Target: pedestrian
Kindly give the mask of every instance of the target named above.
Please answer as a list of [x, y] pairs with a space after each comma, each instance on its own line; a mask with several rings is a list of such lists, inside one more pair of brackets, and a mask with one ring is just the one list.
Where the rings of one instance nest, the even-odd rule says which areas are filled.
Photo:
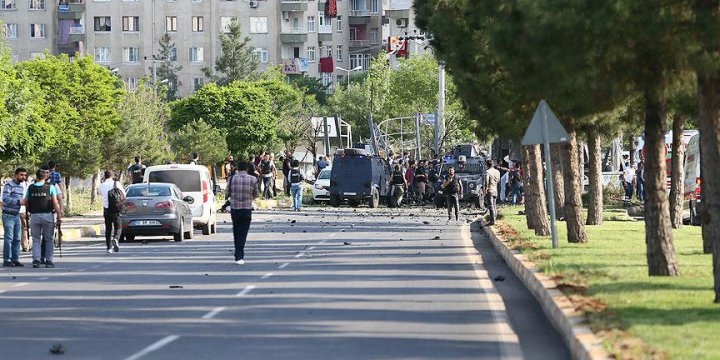
[[63, 194], [65, 193], [65, 187], [61, 173], [57, 171], [58, 162], [54, 161], [49, 161], [48, 164], [49, 176], [48, 178], [51, 185], [55, 185], [58, 188], [59, 192], [57, 196], [62, 205]]
[[391, 192], [391, 198], [394, 206], [400, 207], [402, 202], [403, 196], [406, 190], [407, 186], [407, 182], [402, 169], [400, 165], [396, 164], [393, 171], [390, 184]]
[[324, 156], [320, 156], [317, 162], [318, 174], [329, 165]]
[[645, 199], [645, 169], [644, 158], [640, 158], [640, 159], [636, 173], [637, 193], [637, 197], [640, 202], [644, 203]]
[[422, 203], [426, 200], [426, 187], [428, 180], [428, 172], [425, 160], [419, 160], [419, 166], [415, 169], [414, 180], [415, 187], [418, 195], [418, 200]]
[[2, 217], [4, 232], [3, 267], [20, 267], [25, 266], [19, 260], [19, 255], [21, 246], [22, 232], [22, 216], [20, 212], [26, 189], [23, 184], [27, 176], [27, 171], [23, 168], [16, 168], [13, 179], [7, 182], [4, 187], [2, 193]]
[[270, 163], [271, 163], [274, 170], [273, 173], [271, 186], [273, 197], [273, 198], [277, 197], [277, 190], [276, 186], [277, 178], [277, 170], [275, 164], [275, 154], [271, 152], [269, 156], [270, 158]]
[[252, 217], [253, 205], [253, 201], [259, 194], [257, 184], [257, 178], [248, 174], [249, 163], [242, 162], [237, 165], [238, 173], [231, 178], [226, 189], [226, 196], [231, 200], [231, 216], [233, 227], [233, 234], [235, 250], [235, 263], [242, 266], [245, 263], [244, 258], [244, 249]]
[[233, 156], [228, 156], [226, 159], [224, 166], [225, 178], [225, 179], [229, 179], [229, 177], [233, 175], [232, 174], [233, 170], [231, 169], [235, 166], [234, 164], [234, 160]]
[[298, 212], [302, 210], [302, 184], [305, 179], [305, 175], [303, 171], [299, 168], [299, 164], [300, 164], [298, 160], [293, 160], [291, 169], [289, 173], [289, 178], [291, 185], [291, 191], [293, 202], [293, 211], [298, 211]]
[[[236, 168], [236, 163], [233, 161], [234, 162], [230, 163], [230, 167], [228, 171], [227, 172], [227, 184], [229, 184], [231, 179], [236, 174], [237, 166]], [[227, 197], [225, 202], [220, 209], [220, 212], [224, 212], [222, 213], [228, 212], [228, 207], [230, 207], [230, 199], [228, 198]]]
[[200, 161], [199, 154], [196, 152], [192, 154], [192, 158], [189, 164], [195, 165], [199, 165], [199, 159]]
[[623, 187], [625, 191], [625, 197], [627, 202], [630, 202], [632, 198], [635, 185], [635, 173], [636, 171], [631, 163], [627, 163], [624, 168], [623, 173], [622, 179]]
[[[55, 172], [56, 176], [55, 180], [50, 179], [53, 173], [50, 165], [56, 166], [52, 160], [49, 164], [41, 165], [40, 169], [42, 170], [45, 175], [45, 182], [55, 189], [56, 194], [60, 208], [62, 209], [62, 199], [64, 186], [62, 178], [58, 172]], [[45, 265], [47, 257], [46, 256], [46, 250], [49, 242], [51, 248], [53, 240], [51, 236], [49, 239], [45, 237], [45, 234], [41, 234], [41, 244], [40, 248], [41, 254], [40, 261], [41, 265]], [[59, 187], [63, 184], [63, 188]]]
[[288, 177], [290, 171], [292, 167], [293, 155], [291, 151], [287, 150], [285, 152], [285, 157], [282, 163], [282, 170], [284, 177], [284, 188], [286, 196], [290, 196], [292, 194], [290, 193], [291, 185]]
[[132, 179], [132, 184], [142, 183], [146, 167], [141, 161], [141, 157], [137, 155], [134, 159], [135, 163], [133, 165], [129, 166], [127, 170], [130, 174]]
[[[22, 226], [21, 245], [22, 252], [27, 252], [31, 249], [29, 237], [29, 225], [28, 223], [29, 219], [27, 211], [25, 205], [21, 205], [19, 212]], [[30, 181], [29, 176], [26, 175], [25, 180], [21, 183], [24, 189], [23, 196], [27, 191]]]
[[36, 176], [36, 182], [29, 186], [22, 204], [27, 205], [27, 210], [31, 215], [29, 224], [31, 229], [33, 245], [32, 253], [33, 263], [33, 268], [40, 268], [42, 236], [46, 239], [45, 244], [45, 268], [54, 268], [53, 257], [53, 237], [55, 224], [61, 225], [63, 215], [56, 187], [50, 184], [45, 182], [47, 175], [43, 169], [37, 171]]
[[415, 169], [416, 165], [414, 160], [410, 160], [402, 162], [407, 165], [407, 166], [405, 170], [405, 177], [407, 184], [407, 193], [412, 196], [415, 188], [414, 185], [414, 179]]
[[522, 201], [522, 194], [521, 196], [522, 188], [522, 171], [521, 167], [520, 162], [516, 160], [514, 164], [513, 168], [510, 174], [510, 180], [512, 195], [512, 205], [519, 205]]
[[459, 179], [456, 175], [454, 167], [450, 167], [444, 181], [441, 186], [444, 190], [446, 198], [448, 213], [448, 221], [450, 221], [452, 216], [452, 212], [454, 208], [455, 220], [459, 220], [459, 198], [458, 194], [462, 194], [463, 192], [462, 184]]
[[486, 183], [486, 189], [485, 200], [488, 207], [490, 218], [488, 225], [494, 225], [497, 218], [497, 207], [496, 203], [498, 195], [498, 188], [497, 186], [501, 178], [500, 173], [494, 166], [494, 162], [491, 160], [487, 160]]
[[102, 197], [103, 205], [103, 215], [105, 223], [105, 236], [107, 253], [118, 252], [119, 248], [118, 242], [122, 233], [121, 215], [124, 205], [125, 193], [122, 187], [115, 178], [115, 174], [110, 170], [104, 171], [104, 182], [97, 188], [97, 194]]
[[263, 198], [267, 200], [272, 198], [272, 180], [276, 173], [276, 169], [273, 163], [270, 159], [270, 155], [266, 154], [260, 165], [260, 173], [262, 177], [263, 193]]

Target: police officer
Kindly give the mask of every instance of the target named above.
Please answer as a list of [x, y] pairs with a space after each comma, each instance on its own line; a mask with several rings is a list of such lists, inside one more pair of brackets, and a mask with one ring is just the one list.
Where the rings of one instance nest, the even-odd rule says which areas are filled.
[[393, 172], [390, 185], [391, 189], [391, 196], [395, 205], [399, 207], [401, 204], [404, 193], [407, 186], [407, 183], [404, 172], [400, 165], [396, 164]]
[[127, 170], [130, 174], [132, 178], [132, 183], [134, 184], [143, 182], [143, 178], [146, 167], [145, 165], [141, 163], [141, 159], [139, 155], [134, 158], [135, 164], [131, 165]]
[[426, 199], [426, 187], [428, 180], [428, 172], [425, 160], [419, 160], [419, 166], [416, 168], [414, 176], [415, 178], [414, 184], [415, 183], [416, 190], [418, 194], [418, 201], [422, 204]]
[[41, 248], [41, 240], [43, 236], [46, 240], [45, 246], [46, 268], [53, 268], [53, 243], [52, 239], [54, 234], [55, 220], [55, 213], [57, 213], [57, 223], [60, 224], [63, 216], [56, 187], [46, 182], [47, 173], [42, 169], [37, 171], [36, 176], [36, 182], [30, 185], [22, 204], [26, 205], [27, 209], [31, 216], [29, 225], [31, 229], [33, 248], [32, 254], [33, 258], [33, 268], [40, 268]]
[[449, 167], [447, 175], [441, 186], [444, 190], [444, 194], [446, 195], [446, 199], [448, 212], [448, 221], [452, 220], [452, 211], [454, 207], [455, 219], [459, 221], [459, 194], [463, 194], [462, 184], [459, 180], [455, 173], [455, 169], [453, 167]]

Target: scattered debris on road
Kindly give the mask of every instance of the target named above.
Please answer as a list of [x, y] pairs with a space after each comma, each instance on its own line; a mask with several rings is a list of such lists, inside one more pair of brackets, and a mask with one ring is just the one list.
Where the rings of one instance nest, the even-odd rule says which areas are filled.
[[352, 245], [352, 243], [348, 242], [344, 242], [344, 245]]
[[170, 285], [169, 288], [172, 289], [183, 289], [184, 287], [180, 285]]
[[61, 355], [65, 353], [66, 350], [62, 344], [56, 344], [52, 346], [49, 351], [53, 354], [57, 355]]
[[499, 275], [495, 277], [494, 280], [495, 281], [501, 282], [505, 280], [505, 277], [503, 275]]
[[431, 240], [440, 240], [441, 239], [440, 236], [436, 236]]

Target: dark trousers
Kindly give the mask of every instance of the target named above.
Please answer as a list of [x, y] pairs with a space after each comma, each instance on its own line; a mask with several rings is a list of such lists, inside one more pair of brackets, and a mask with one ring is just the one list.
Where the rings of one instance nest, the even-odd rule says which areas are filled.
[[231, 216], [233, 227], [233, 232], [235, 251], [235, 259], [236, 261], [244, 259], [244, 249], [252, 218], [252, 209], [231, 209]]
[[119, 215], [105, 208], [103, 212], [103, 215], [105, 223], [105, 232], [106, 248], [110, 249], [117, 245], [118, 240], [120, 239], [122, 229], [121, 228], [121, 219]]
[[489, 212], [490, 218], [489, 222], [494, 224], [497, 218], [497, 196], [489, 194], [486, 194], [485, 198], [486, 202]]
[[448, 213], [448, 219], [451, 219], [452, 215], [453, 208], [454, 210], [456, 220], [460, 219], [459, 218], [459, 198], [457, 194], [453, 194], [455, 195], [447, 195], [446, 198]]
[[263, 186], [263, 195], [264, 199], [270, 199], [272, 198], [273, 190], [272, 191], [273, 182], [271, 177], [264, 177], [262, 178]]
[[286, 196], [290, 196], [291, 194], [291, 184], [289, 180], [289, 173], [283, 173], [284, 175], [284, 182], [283, 180], [284, 187], [284, 191]]
[[637, 183], [637, 197], [639, 201], [644, 202], [645, 200], [645, 190], [644, 181], [642, 180], [638, 180]]

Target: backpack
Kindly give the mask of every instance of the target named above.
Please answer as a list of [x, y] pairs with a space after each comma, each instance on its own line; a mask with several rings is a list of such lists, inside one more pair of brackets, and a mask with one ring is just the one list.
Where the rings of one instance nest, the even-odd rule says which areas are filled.
[[303, 177], [299, 170], [300, 169], [291, 169], [290, 174], [289, 173], [290, 182], [294, 184], [299, 183], [303, 181]]
[[116, 213], [124, 213], [126, 209], [126, 197], [120, 188], [117, 187], [117, 181], [114, 181], [114, 187], [108, 193], [108, 208], [111, 212]]
[[268, 161], [263, 161], [261, 164], [261, 173], [265, 175], [270, 174], [272, 169], [271, 168], [271, 163]]

